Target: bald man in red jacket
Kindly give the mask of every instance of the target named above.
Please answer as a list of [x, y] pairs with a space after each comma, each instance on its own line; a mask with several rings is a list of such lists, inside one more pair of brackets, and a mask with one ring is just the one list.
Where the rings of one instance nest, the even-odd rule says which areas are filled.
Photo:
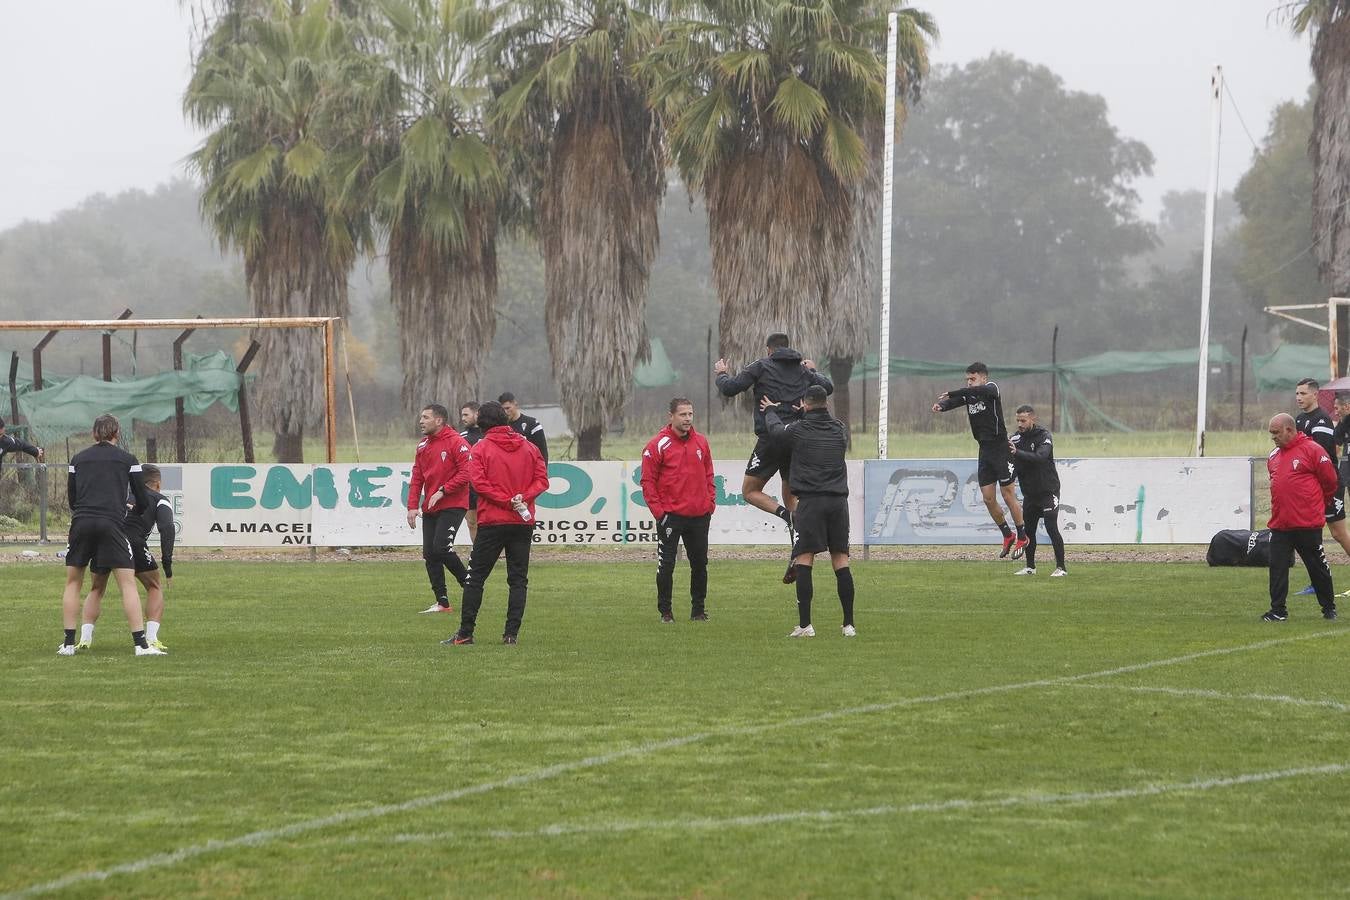
[[1325, 619], [1337, 619], [1332, 578], [1322, 547], [1322, 536], [1326, 505], [1335, 494], [1339, 483], [1337, 471], [1326, 451], [1317, 443], [1299, 431], [1292, 416], [1283, 413], [1271, 418], [1268, 429], [1275, 446], [1268, 458], [1272, 512], [1268, 524], [1272, 534], [1269, 573], [1271, 609], [1262, 616], [1263, 621], [1282, 622], [1287, 620], [1288, 573], [1294, 552], [1298, 553], [1309, 574]]

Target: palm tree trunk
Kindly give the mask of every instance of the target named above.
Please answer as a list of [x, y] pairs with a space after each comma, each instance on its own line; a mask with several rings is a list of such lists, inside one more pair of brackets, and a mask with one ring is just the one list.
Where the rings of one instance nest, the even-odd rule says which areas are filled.
[[417, 233], [414, 228], [396, 229], [391, 233], [389, 256], [392, 299], [400, 329], [400, 348], [403, 369], [402, 400], [404, 411], [414, 415], [429, 403], [440, 403], [453, 410], [472, 398], [495, 334], [495, 306], [497, 295], [496, 218], [478, 211], [469, 230], [471, 237], [464, 249], [451, 255], [427, 243], [403, 236]]
[[842, 240], [849, 234], [853, 207], [848, 192], [795, 145], [785, 143], [769, 149], [737, 155], [708, 176], [705, 186], [713, 262], [713, 277], [720, 303], [719, 330], [721, 354], [738, 367], [757, 357], [769, 332], [787, 332], [796, 348], [809, 357], [823, 351], [829, 300], [838, 274]]
[[1313, 46], [1312, 63], [1317, 89], [1314, 111], [1314, 124], [1310, 144], [1314, 167], [1313, 208], [1313, 232], [1317, 242], [1315, 246], [1321, 279], [1333, 296], [1346, 296], [1350, 288], [1350, 16], [1332, 16], [1318, 28]]
[[604, 424], [628, 402], [634, 367], [648, 352], [644, 317], [650, 269], [658, 241], [657, 209], [665, 187], [658, 154], [642, 152], [644, 133], [616, 135], [617, 127], [601, 119], [564, 117], [557, 125], [549, 175], [540, 193], [541, 247], [545, 262], [546, 320], [551, 357], [558, 380], [562, 404], [578, 442], [578, 460], [599, 459]]
[[[851, 425], [851, 396], [849, 380], [851, 376], [854, 364], [853, 356], [843, 356], [833, 357], [829, 360], [830, 376], [834, 384], [833, 403], [834, 415], [847, 426]], [[851, 426], [848, 433], [848, 447], [852, 445]]]

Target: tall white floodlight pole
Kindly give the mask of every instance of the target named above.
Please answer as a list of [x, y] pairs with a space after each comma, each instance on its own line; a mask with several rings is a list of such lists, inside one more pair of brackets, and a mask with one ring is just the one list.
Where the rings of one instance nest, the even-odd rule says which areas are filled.
[[888, 416], [890, 337], [891, 261], [894, 146], [895, 121], [898, 14], [889, 13], [888, 22], [883, 187], [882, 222], [880, 319], [878, 353], [879, 404], [878, 419], [878, 458], [888, 459]]
[[1212, 78], [1210, 171], [1206, 198], [1201, 291], [1202, 297], [1198, 358], [1199, 356], [1195, 456], [1204, 457], [1206, 422], [1210, 307], [1216, 203], [1218, 187], [1221, 122], [1222, 66], [1215, 66]]

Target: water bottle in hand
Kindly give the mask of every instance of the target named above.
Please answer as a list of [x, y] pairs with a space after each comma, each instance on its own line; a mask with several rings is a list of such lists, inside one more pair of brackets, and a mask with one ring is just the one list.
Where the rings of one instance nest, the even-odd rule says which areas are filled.
[[532, 516], [528, 506], [523, 499], [523, 495], [517, 494], [511, 499], [511, 505], [525, 523], [531, 521]]

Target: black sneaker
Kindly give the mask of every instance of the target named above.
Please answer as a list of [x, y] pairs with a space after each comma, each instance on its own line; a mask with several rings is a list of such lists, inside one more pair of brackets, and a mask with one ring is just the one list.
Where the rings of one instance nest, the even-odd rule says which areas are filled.
[[666, 624], [674, 623], [674, 618], [672, 613], [668, 612], [662, 612], [661, 615], [661, 623]]
[[440, 643], [446, 645], [472, 645], [474, 641], [473, 635], [465, 635], [458, 633]]
[[1336, 608], [1324, 609], [1322, 615], [1325, 620], [1336, 620], [1338, 617]]
[[513, 634], [504, 634], [501, 642], [505, 645], [513, 645], [517, 644], [517, 635]]
[[1282, 622], [1287, 621], [1288, 616], [1286, 611], [1279, 611], [1272, 609], [1264, 614], [1261, 618], [1262, 621], [1271, 622]]
[[783, 584], [789, 585], [795, 583], [797, 576], [795, 563], [790, 561], [782, 578]]
[[705, 611], [691, 614], [690, 621], [709, 621], [709, 616]]

